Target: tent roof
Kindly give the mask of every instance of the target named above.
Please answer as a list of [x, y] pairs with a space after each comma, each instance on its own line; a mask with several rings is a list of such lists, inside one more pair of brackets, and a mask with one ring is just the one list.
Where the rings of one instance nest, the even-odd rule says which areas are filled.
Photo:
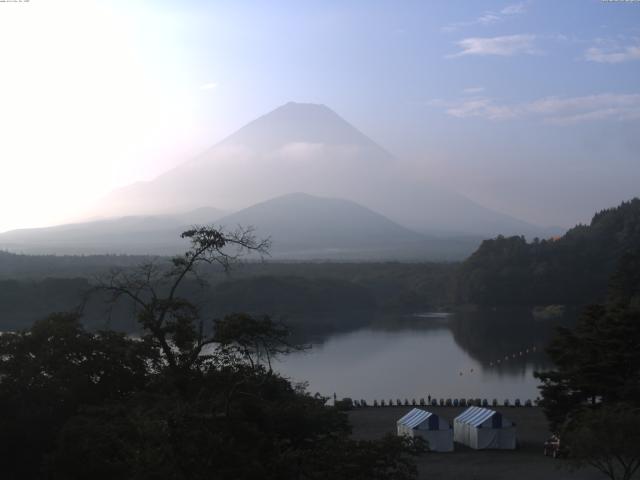
[[484, 408], [472, 406], [467, 409], [454, 419], [455, 421], [469, 424], [475, 427], [480, 425], [497, 413], [496, 411]]
[[421, 424], [434, 414], [430, 412], [415, 408], [414, 408], [404, 416], [400, 418], [397, 422], [397, 424], [400, 424], [410, 428], [414, 428]]

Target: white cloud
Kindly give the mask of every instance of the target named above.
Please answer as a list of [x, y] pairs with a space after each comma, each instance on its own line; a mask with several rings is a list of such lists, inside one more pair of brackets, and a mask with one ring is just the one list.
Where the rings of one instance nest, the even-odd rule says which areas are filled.
[[568, 125], [588, 121], [601, 120], [605, 119], [619, 121], [627, 121], [640, 119], [640, 94], [626, 94], [605, 93], [592, 95], [573, 97], [563, 97], [551, 96], [528, 102], [508, 104], [502, 104], [488, 97], [475, 97], [449, 102], [440, 100], [429, 103], [434, 106], [444, 107], [445, 114], [459, 118], [470, 118], [475, 117], [493, 120], [501, 120], [513, 118], [537, 118], [549, 123], [560, 125]]
[[541, 52], [535, 48], [535, 44], [536, 36], [531, 34], [518, 34], [514, 35], [491, 37], [474, 37], [461, 40], [456, 43], [462, 50], [457, 53], [449, 55], [449, 57], [456, 57], [470, 55], [477, 55], [484, 56], [488, 55], [507, 56], [511, 56], [519, 54], [537, 54]]
[[583, 121], [602, 119], [625, 120], [634, 120], [640, 118], [640, 94], [623, 94], [606, 93], [600, 94], [576, 97], [548, 97], [532, 102], [527, 106], [527, 110], [533, 114], [545, 116], [548, 121], [558, 124], [571, 124]]
[[472, 20], [451, 23], [443, 27], [442, 30], [446, 32], [452, 32], [462, 28], [477, 25], [481, 25], [485, 26], [497, 23], [508, 17], [523, 14], [526, 12], [525, 3], [518, 3], [516, 4], [511, 4], [506, 6], [497, 12], [491, 11], [486, 11], [478, 17]]
[[311, 160], [318, 157], [321, 157], [326, 148], [326, 144], [320, 143], [298, 142], [292, 142], [284, 145], [277, 150], [276, 157], [280, 158], [280, 157], [297, 161], [302, 160]]
[[218, 83], [214, 82], [208, 82], [200, 86], [200, 88], [203, 90], [210, 90], [215, 89], [218, 85]]
[[521, 3], [513, 4], [506, 6], [499, 12], [503, 15], [517, 15], [525, 13], [526, 10], [525, 5], [522, 1]]
[[482, 92], [485, 90], [484, 87], [478, 86], [476, 87], [470, 87], [463, 89], [462, 93], [463, 92], [465, 94], [477, 94]]
[[475, 22], [476, 23], [483, 25], [489, 25], [497, 22], [501, 19], [498, 15], [488, 12], [477, 18]]
[[614, 42], [599, 40], [598, 45], [587, 49], [584, 56], [586, 60], [601, 63], [619, 63], [636, 60], [640, 60], [640, 41], [638, 41], [634, 44], [621, 47], [616, 43]]
[[445, 109], [445, 113], [451, 116], [459, 118], [481, 117], [493, 120], [512, 118], [517, 115], [516, 111], [513, 107], [505, 105], [498, 105], [491, 99], [484, 97], [473, 97], [475, 98], [466, 99], [462, 101], [449, 103]]

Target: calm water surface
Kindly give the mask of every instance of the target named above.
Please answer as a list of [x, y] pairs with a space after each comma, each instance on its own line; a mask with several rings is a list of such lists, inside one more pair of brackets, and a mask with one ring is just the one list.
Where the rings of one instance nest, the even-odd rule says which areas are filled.
[[558, 322], [536, 321], [527, 313], [475, 313], [447, 315], [423, 313], [375, 320], [368, 326], [349, 332], [332, 334], [317, 338], [311, 342], [312, 349], [280, 359], [276, 368], [294, 381], [309, 381], [309, 391], [324, 395], [368, 400], [417, 399], [430, 395], [437, 398], [496, 398], [501, 402], [505, 399], [535, 399], [539, 394], [533, 372], [550, 366], [543, 350]]

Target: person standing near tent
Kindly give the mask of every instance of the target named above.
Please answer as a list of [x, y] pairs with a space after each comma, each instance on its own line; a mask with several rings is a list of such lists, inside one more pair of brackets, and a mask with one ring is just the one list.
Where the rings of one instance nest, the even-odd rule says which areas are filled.
[[558, 458], [560, 451], [560, 439], [556, 434], [552, 434], [550, 438], [544, 443], [544, 456], [551, 456], [554, 458]]

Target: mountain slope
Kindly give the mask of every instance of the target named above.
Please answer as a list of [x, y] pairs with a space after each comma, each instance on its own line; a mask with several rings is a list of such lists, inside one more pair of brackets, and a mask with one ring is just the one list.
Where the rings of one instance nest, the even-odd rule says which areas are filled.
[[430, 237], [414, 232], [363, 206], [349, 200], [330, 198], [322, 198], [300, 193], [294, 193], [267, 200], [223, 218], [218, 222], [228, 228], [238, 225], [253, 225], [257, 236], [272, 238], [272, 256], [276, 258], [314, 259], [365, 259], [369, 260], [392, 259], [447, 259], [462, 258], [480, 242], [478, 238], [463, 238], [444, 240]]
[[14, 230], [0, 234], [0, 248], [16, 252], [46, 254], [84, 254], [93, 253], [102, 254], [106, 253], [131, 254], [174, 254], [184, 249], [187, 244], [180, 239], [180, 233], [193, 224], [213, 223], [224, 214], [216, 209], [207, 207], [200, 209], [175, 215], [141, 216], [131, 216], [40, 228]]
[[351, 201], [329, 198], [321, 198], [301, 193], [294, 193], [275, 198], [244, 209], [221, 219], [220, 223], [224, 225], [252, 225], [258, 235], [271, 236], [274, 241], [275, 248], [298, 245], [302, 248], [323, 248], [329, 250], [341, 248], [367, 248], [392, 244], [399, 245], [423, 240], [423, 236], [409, 230], [370, 210]]
[[536, 235], [540, 228], [484, 207], [457, 193], [417, 180], [411, 172], [404, 171], [400, 161], [324, 105], [302, 104], [291, 102], [253, 121], [202, 154], [149, 182], [140, 182], [112, 192], [92, 211], [94, 215], [164, 214], [193, 209], [205, 205], [215, 205], [225, 210], [234, 211], [294, 191], [301, 191], [312, 195], [348, 199], [377, 211], [403, 226], [423, 232], [452, 232], [491, 236], [501, 233]]

